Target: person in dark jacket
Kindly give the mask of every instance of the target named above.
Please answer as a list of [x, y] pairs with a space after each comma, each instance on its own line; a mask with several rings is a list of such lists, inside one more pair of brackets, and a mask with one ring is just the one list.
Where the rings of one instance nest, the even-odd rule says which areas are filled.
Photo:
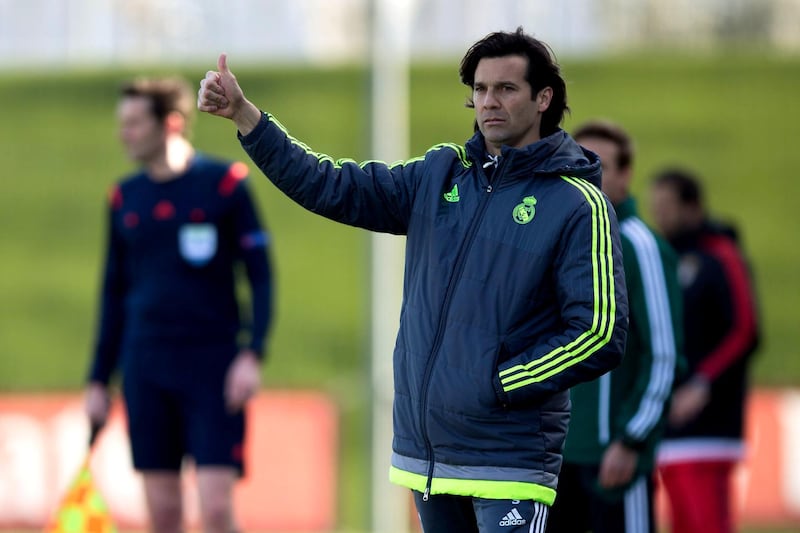
[[627, 327], [627, 303], [618, 225], [614, 212], [599, 188], [600, 163], [596, 155], [580, 148], [559, 126], [567, 107], [565, 83], [547, 46], [519, 30], [493, 33], [473, 45], [461, 62], [461, 79], [471, 90], [477, 130], [466, 145], [438, 144], [421, 157], [393, 164], [336, 159], [318, 153], [289, 135], [284, 126], [246, 99], [224, 55], [200, 83], [198, 109], [233, 120], [243, 148], [272, 182], [303, 207], [330, 219], [371, 230], [406, 235], [404, 294], [394, 358], [394, 433], [390, 480], [411, 489], [425, 532], [543, 532], [555, 492], [569, 415], [569, 386], [600, 376], [621, 363]]
[[673, 533], [729, 533], [735, 530], [731, 511], [730, 481], [733, 468], [743, 455], [743, 422], [748, 388], [748, 367], [759, 340], [756, 298], [750, 270], [732, 226], [712, 221], [707, 214], [699, 179], [691, 172], [677, 168], [660, 171], [654, 178], [651, 189], [652, 212], [657, 226], [679, 253], [679, 279], [683, 290], [685, 342], [689, 371], [675, 391], [666, 434], [658, 453], [659, 472], [670, 501], [672, 529]]
[[[267, 254], [268, 238], [246, 186], [247, 165], [222, 161], [197, 153], [188, 140], [189, 122], [195, 110], [192, 86], [180, 78], [137, 79], [123, 86], [118, 107], [120, 138], [127, 153], [142, 168], [113, 187], [109, 200], [108, 240], [98, 332], [86, 396], [86, 409], [93, 426], [105, 424], [109, 408], [108, 383], [117, 370], [121, 371], [133, 465], [142, 475], [151, 529], [155, 533], [183, 531], [180, 469], [186, 455], [195, 463], [203, 531], [210, 533], [230, 533], [235, 530], [232, 500], [233, 484], [243, 470], [244, 405], [260, 386], [260, 366], [271, 317], [272, 288], [270, 263]], [[241, 321], [236, 291], [237, 265], [244, 265], [250, 285], [252, 305], [248, 327]], [[238, 336], [245, 328], [249, 338], [241, 345]]]
[[683, 370], [682, 300], [677, 275], [677, 255], [668, 243], [649, 228], [637, 215], [635, 199], [631, 196], [634, 150], [630, 137], [619, 125], [603, 120], [594, 120], [580, 125], [572, 135], [583, 147], [599, 155], [603, 169], [602, 188], [615, 208], [620, 224], [630, 320], [624, 360], [620, 366], [596, 380], [577, 385], [571, 389], [572, 414], [564, 452], [564, 462], [559, 478], [558, 495], [551, 513], [548, 531], [554, 533], [653, 533], [657, 530], [654, 518], [654, 476], [656, 447], [663, 433], [676, 372]]

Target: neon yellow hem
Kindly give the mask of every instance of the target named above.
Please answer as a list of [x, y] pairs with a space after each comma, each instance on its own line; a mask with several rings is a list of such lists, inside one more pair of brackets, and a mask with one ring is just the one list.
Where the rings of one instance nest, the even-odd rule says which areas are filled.
[[[430, 494], [447, 494], [476, 497], [490, 499], [504, 499], [531, 500], [543, 503], [549, 506], [553, 504], [556, 494], [555, 490], [538, 484], [521, 482], [441, 478], [433, 477]], [[408, 472], [392, 466], [390, 469], [389, 478], [391, 482], [423, 493], [428, 479], [424, 476]]]

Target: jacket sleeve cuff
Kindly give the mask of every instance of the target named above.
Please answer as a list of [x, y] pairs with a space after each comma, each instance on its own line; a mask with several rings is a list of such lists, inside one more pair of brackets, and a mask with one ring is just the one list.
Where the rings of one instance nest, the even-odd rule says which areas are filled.
[[506, 408], [509, 407], [510, 401], [508, 394], [504, 391], [499, 377], [498, 375], [495, 375], [493, 379], [493, 385], [498, 401], [502, 407]]
[[250, 344], [249, 349], [254, 352], [257, 357], [259, 361], [263, 362], [265, 359], [265, 352], [264, 347], [262, 342], [254, 343], [256, 342]]
[[266, 113], [262, 111], [261, 118], [259, 122], [253, 130], [246, 135], [242, 135], [241, 132], [237, 131], [237, 137], [242, 145], [247, 145], [251, 144], [259, 138], [267, 126], [268, 122], [268, 118]]
[[635, 451], [639, 452], [643, 451], [646, 446], [646, 442], [634, 439], [627, 435], [623, 435], [621, 439], [622, 444], [626, 447]]

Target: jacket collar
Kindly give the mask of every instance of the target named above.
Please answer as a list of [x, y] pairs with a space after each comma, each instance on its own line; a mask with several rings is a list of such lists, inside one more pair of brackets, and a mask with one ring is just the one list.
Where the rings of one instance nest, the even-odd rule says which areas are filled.
[[[510, 165], [511, 170], [506, 172], [506, 177], [519, 179], [534, 176], [558, 176], [565, 175], [587, 179], [596, 186], [600, 187], [601, 171], [599, 156], [583, 148], [563, 130], [559, 129], [554, 133], [522, 148], [502, 147], [500, 160], [504, 167]], [[478, 130], [466, 144], [467, 152], [472, 160], [480, 166], [487, 160], [484, 137]]]
[[620, 221], [626, 218], [638, 215], [637, 212], [636, 202], [634, 198], [629, 196], [619, 204], [614, 205], [614, 209], [617, 215], [617, 217]]

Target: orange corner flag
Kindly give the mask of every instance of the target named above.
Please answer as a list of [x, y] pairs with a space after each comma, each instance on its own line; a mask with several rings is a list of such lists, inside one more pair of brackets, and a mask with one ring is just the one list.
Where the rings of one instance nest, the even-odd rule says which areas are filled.
[[116, 533], [116, 529], [113, 523], [111, 515], [105, 502], [95, 484], [89, 466], [89, 461], [87, 457], [47, 527], [44, 533]]

